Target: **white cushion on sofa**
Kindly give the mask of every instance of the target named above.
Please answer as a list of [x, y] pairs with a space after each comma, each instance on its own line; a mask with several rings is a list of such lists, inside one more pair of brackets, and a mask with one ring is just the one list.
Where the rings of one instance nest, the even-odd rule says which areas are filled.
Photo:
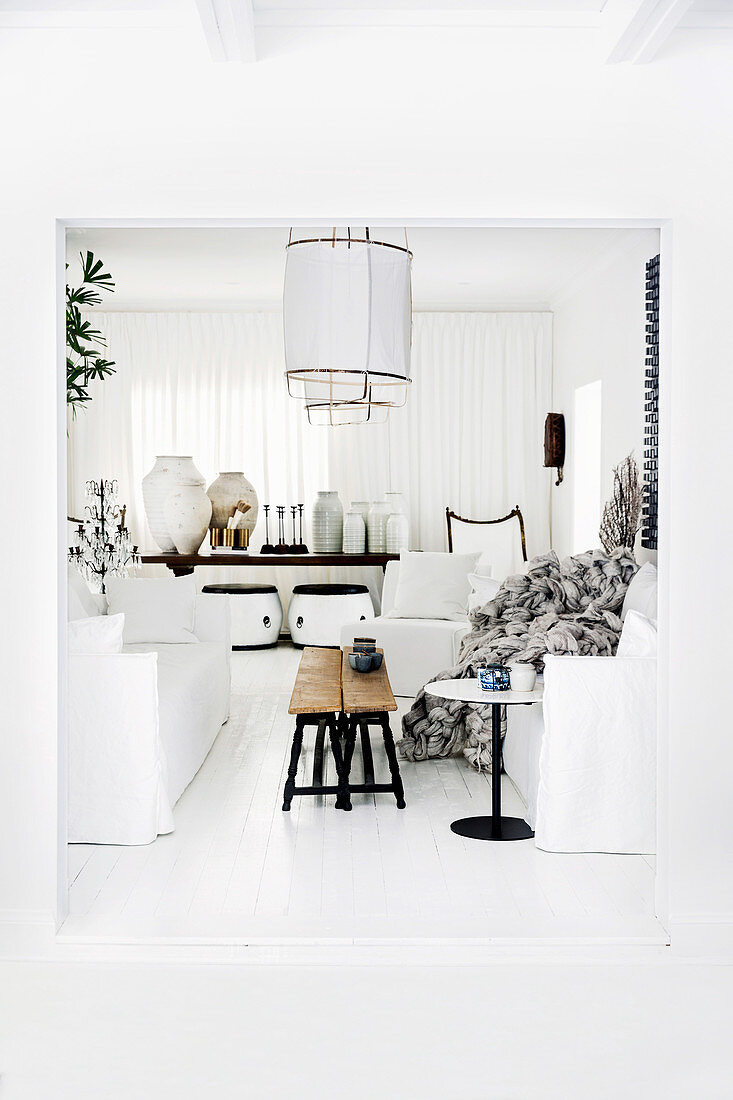
[[193, 643], [199, 641], [194, 633], [194, 622], [196, 590], [193, 576], [171, 579], [129, 578], [110, 578], [107, 582], [107, 596], [110, 614], [125, 613], [124, 644], [167, 643]]
[[68, 652], [76, 654], [113, 653], [121, 653], [123, 645], [123, 632], [125, 618], [123, 614], [115, 614], [80, 618], [69, 622], [67, 626]]
[[459, 621], [465, 619], [471, 586], [468, 577], [475, 567], [479, 554], [457, 554], [401, 551], [400, 568], [393, 609], [388, 612], [389, 617], [398, 618], [446, 620]]
[[621, 618], [625, 619], [627, 612], [634, 610], [656, 623], [658, 615], [657, 604], [658, 579], [656, 566], [648, 562], [643, 564], [631, 580], [626, 593], [622, 607]]
[[469, 596], [468, 605], [468, 609], [469, 613], [476, 609], [484, 606], [494, 598], [500, 587], [500, 582], [487, 575], [481, 575], [477, 573], [469, 574], [469, 580], [472, 586], [472, 590]]
[[105, 613], [106, 607], [104, 596], [97, 596], [91, 592], [84, 578], [80, 573], [76, 566], [70, 563], [67, 572], [67, 617], [69, 622], [85, 618], [95, 617]]
[[[368, 625], [369, 635], [375, 638], [377, 646], [383, 650], [389, 680], [395, 695], [413, 698], [422, 687], [440, 673], [455, 665], [461, 641], [470, 628], [467, 620], [461, 621], [394, 618], [383, 616], [370, 621]], [[364, 624], [357, 622], [341, 628], [340, 642], [342, 646], [352, 644], [354, 637], [364, 633]]]
[[626, 615], [616, 654], [617, 657], [652, 658], [657, 658], [657, 631], [656, 624], [645, 616], [630, 608]]

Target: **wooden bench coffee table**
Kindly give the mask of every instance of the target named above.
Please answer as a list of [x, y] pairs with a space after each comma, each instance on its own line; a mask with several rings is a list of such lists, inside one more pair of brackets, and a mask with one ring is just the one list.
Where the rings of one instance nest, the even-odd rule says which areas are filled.
[[[289, 713], [297, 716], [282, 810], [289, 811], [294, 795], [336, 794], [336, 809], [351, 810], [351, 793], [394, 793], [398, 808], [405, 808], [404, 792], [388, 715], [397, 709], [384, 662], [379, 670], [366, 674], [357, 673], [348, 665], [349, 646], [344, 651], [306, 646], [303, 652], [289, 707]], [[304, 729], [309, 726], [317, 726], [311, 786], [299, 786], [295, 783], [302, 746]], [[391, 775], [391, 783], [375, 783], [369, 725], [380, 725]], [[349, 778], [358, 729], [361, 734], [364, 782], [352, 785]], [[337, 785], [323, 785], [326, 728], [328, 732], [338, 780]], [[341, 736], [345, 741], [345, 753], [341, 747]]]
[[[346, 747], [344, 756], [346, 776], [350, 792], [367, 793], [394, 793], [399, 809], [405, 808], [404, 790], [398, 764], [394, 741], [389, 721], [389, 713], [398, 709], [392, 691], [384, 658], [380, 669], [364, 674], [354, 671], [348, 663], [348, 654], [354, 651], [352, 647], [345, 647], [342, 653], [342, 709], [344, 718], [342, 722], [346, 738]], [[371, 724], [380, 725], [391, 776], [391, 784], [380, 784], [375, 782], [373, 760], [369, 730]], [[356, 739], [357, 726], [361, 734], [364, 781], [360, 784], [352, 784], [349, 779]]]
[[[288, 711], [297, 716], [286, 783], [284, 788], [283, 811], [289, 811], [294, 795], [336, 794], [336, 808], [351, 810], [351, 806], [339, 734], [342, 697], [341, 680], [341, 650], [313, 647], [306, 647], [303, 651]], [[295, 782], [305, 727], [315, 725], [317, 729], [311, 786], [296, 786]], [[323, 786], [324, 745], [327, 727], [338, 780], [337, 786]]]

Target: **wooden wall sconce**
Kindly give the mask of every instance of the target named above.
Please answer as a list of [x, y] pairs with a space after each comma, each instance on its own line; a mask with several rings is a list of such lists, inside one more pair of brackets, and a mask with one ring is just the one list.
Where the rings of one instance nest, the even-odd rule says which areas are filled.
[[563, 413], [549, 413], [546, 418], [544, 432], [544, 466], [557, 469], [558, 478], [555, 483], [558, 487], [563, 479], [563, 470], [565, 458], [565, 419]]

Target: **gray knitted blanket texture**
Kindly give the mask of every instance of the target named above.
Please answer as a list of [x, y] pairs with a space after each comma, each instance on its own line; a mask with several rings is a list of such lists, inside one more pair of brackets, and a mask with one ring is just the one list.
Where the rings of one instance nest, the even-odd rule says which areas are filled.
[[[599, 549], [559, 560], [554, 550], [531, 560], [525, 573], [508, 576], [492, 601], [470, 614], [471, 630], [463, 639], [456, 666], [434, 678], [439, 680], [475, 677], [480, 667], [517, 660], [532, 664], [541, 672], [546, 654], [614, 655], [622, 628], [620, 616], [625, 593], [638, 566], [630, 550], [621, 548], [608, 554]], [[491, 768], [491, 711], [487, 707], [440, 699], [421, 690], [402, 722], [403, 736], [397, 745], [405, 758], [415, 761], [446, 757], [461, 752], [476, 769]]]

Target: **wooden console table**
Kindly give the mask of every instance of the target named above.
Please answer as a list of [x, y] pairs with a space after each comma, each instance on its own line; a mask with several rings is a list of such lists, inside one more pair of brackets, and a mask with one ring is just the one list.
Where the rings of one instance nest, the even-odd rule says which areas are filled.
[[199, 553], [191, 555], [172, 553], [142, 553], [141, 558], [142, 564], [164, 564], [177, 576], [192, 574], [196, 566], [245, 567], [308, 567], [319, 566], [342, 567], [381, 567], [384, 572], [387, 562], [400, 560], [398, 554], [377, 553], [373, 554], [353, 554], [337, 553], [323, 554], [311, 553], [299, 555], [295, 554], [272, 554], [262, 555], [245, 551], [229, 553]]

